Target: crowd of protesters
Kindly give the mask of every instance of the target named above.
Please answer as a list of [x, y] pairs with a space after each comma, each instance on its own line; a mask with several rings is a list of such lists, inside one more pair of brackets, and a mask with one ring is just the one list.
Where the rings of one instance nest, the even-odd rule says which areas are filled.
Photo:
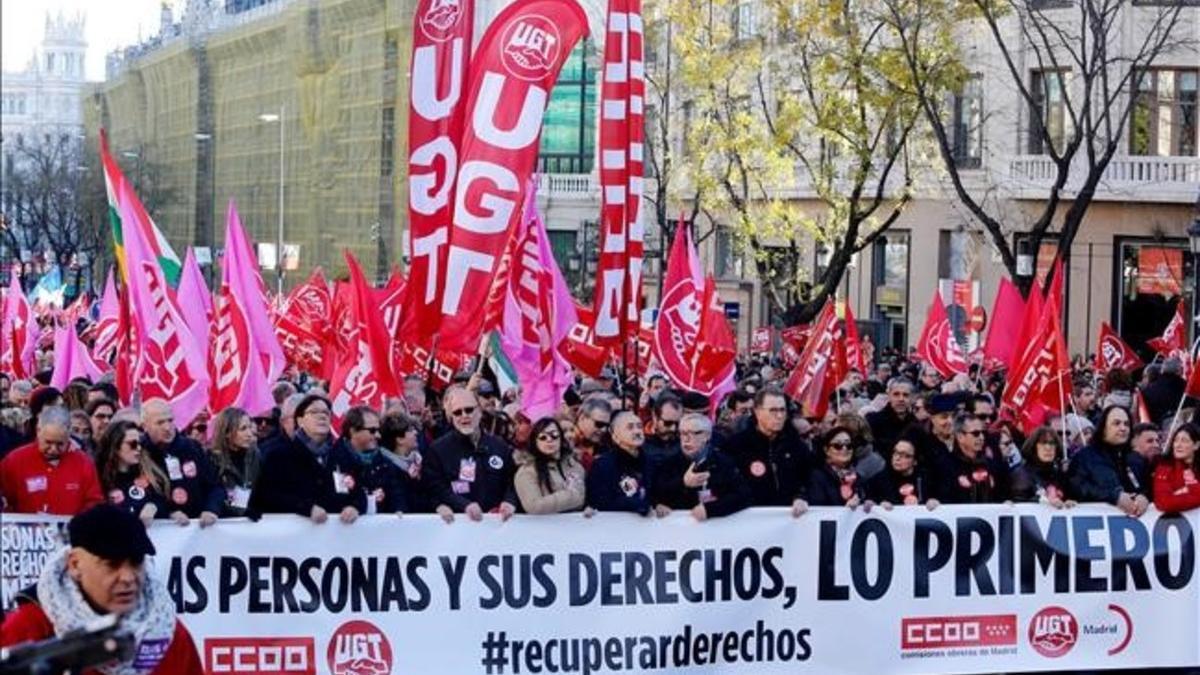
[[741, 359], [736, 389], [721, 401], [673, 388], [661, 374], [623, 384], [610, 368], [599, 378], [578, 377], [555, 416], [530, 421], [520, 412], [519, 389], [500, 393], [483, 372], [462, 374], [440, 393], [418, 376], [404, 379], [404, 394], [379, 409], [351, 407], [333, 429], [333, 409], [320, 383], [299, 378], [276, 383], [274, 410], [257, 417], [235, 408], [204, 415], [179, 429], [169, 404], [158, 399], [123, 408], [111, 383], [74, 381], [63, 392], [35, 381], [0, 380], [0, 491], [7, 512], [72, 515], [103, 501], [127, 510], [147, 524], [158, 518], [209, 527], [222, 518], [294, 513], [320, 523], [332, 517], [349, 524], [363, 514], [436, 513], [443, 519], [571, 512], [621, 511], [650, 516], [685, 510], [698, 520], [726, 516], [751, 506], [782, 506], [798, 517], [812, 505], [858, 508], [1036, 502], [1064, 509], [1080, 502], [1107, 503], [1136, 518], [1153, 504], [1163, 512], [1200, 508], [1197, 460], [1200, 432], [1190, 407], [1174, 419], [1183, 395], [1180, 364], [1172, 359], [1145, 368], [1138, 383], [1126, 372], [1095, 373], [1078, 366], [1069, 415], [1052, 416], [1029, 434], [997, 412], [1004, 379], [974, 373], [944, 381], [935, 369], [886, 351], [872, 373], [851, 372], [820, 419], [808, 417], [781, 389], [786, 372], [766, 359]]

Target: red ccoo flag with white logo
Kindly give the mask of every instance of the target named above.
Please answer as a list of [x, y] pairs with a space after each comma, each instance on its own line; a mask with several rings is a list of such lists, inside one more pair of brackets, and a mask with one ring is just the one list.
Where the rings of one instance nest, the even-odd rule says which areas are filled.
[[413, 46], [409, 84], [409, 247], [411, 258], [408, 281], [413, 284], [400, 330], [405, 341], [428, 342], [436, 330], [440, 319], [441, 292], [445, 285], [450, 226], [454, 209], [455, 185], [459, 169], [459, 151], [466, 109], [464, 92], [473, 42], [474, 0], [419, 0], [413, 22]]
[[641, 218], [643, 199], [644, 106], [645, 86], [643, 55], [643, 25], [640, 0], [609, 0], [602, 78], [599, 135], [600, 177], [602, 202], [600, 247], [594, 300], [595, 338], [598, 344], [612, 346], [640, 323], [640, 302], [644, 245], [644, 229]]
[[484, 306], [495, 270], [520, 213], [524, 187], [531, 175], [537, 158], [542, 122], [552, 88], [569, 53], [586, 31], [586, 16], [578, 4], [569, 0], [518, 0], [501, 11], [482, 38], [471, 67], [466, 108], [470, 114], [462, 138], [452, 226], [450, 232], [437, 348], [468, 353], [476, 350], [480, 340]]
[[1100, 373], [1105, 373], [1113, 369], [1134, 370], [1141, 367], [1143, 363], [1134, 350], [1125, 343], [1106, 321], [1101, 323], [1095, 361], [1096, 370]]
[[951, 326], [940, 294], [936, 288], [928, 310], [927, 319], [917, 346], [920, 357], [932, 365], [944, 377], [948, 378], [954, 375], [967, 372], [967, 363], [965, 355], [958, 343]]
[[18, 265], [13, 265], [11, 273], [10, 284], [4, 299], [4, 306], [2, 324], [3, 335], [0, 339], [0, 370], [20, 380], [33, 376], [34, 355], [39, 334], [38, 325], [31, 306], [22, 288], [18, 271]]

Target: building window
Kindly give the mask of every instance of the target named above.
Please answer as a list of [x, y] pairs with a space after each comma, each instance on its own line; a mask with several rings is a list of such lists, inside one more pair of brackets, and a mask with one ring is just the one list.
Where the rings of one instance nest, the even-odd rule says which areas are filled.
[[539, 156], [539, 170], [543, 173], [563, 173], [583, 174], [591, 172], [595, 151], [596, 123], [596, 71], [588, 65], [588, 57], [595, 52], [592, 41], [586, 40], [576, 47], [563, 66], [560, 76], [552, 91], [544, 120]]
[[734, 22], [734, 34], [737, 40], [747, 40], [757, 36], [756, 14], [753, 0], [746, 0], [738, 3], [733, 16]]
[[714, 272], [717, 277], [722, 278], [740, 276], [740, 267], [736, 254], [736, 242], [735, 235], [732, 229], [727, 227], [717, 226], [715, 230], [715, 249]]
[[1066, 71], [1047, 70], [1033, 72], [1030, 92], [1033, 99], [1030, 112], [1028, 147], [1029, 154], [1047, 154], [1052, 150], [1061, 151], [1069, 134], [1073, 132], [1072, 125], [1066, 105], [1066, 90], [1070, 83], [1070, 73]]
[[1200, 143], [1200, 127], [1197, 123], [1197, 93], [1200, 69], [1156, 69], [1143, 72], [1139, 78], [1130, 127], [1130, 155], [1174, 156], [1197, 156]]
[[1185, 238], [1164, 238], [1160, 239], [1117, 237], [1115, 243], [1116, 255], [1114, 261], [1114, 292], [1120, 295], [1114, 299], [1115, 324], [1122, 338], [1148, 362], [1155, 356], [1146, 345], [1146, 341], [1161, 334], [1175, 314], [1178, 304], [1183, 301], [1186, 316], [1193, 315], [1193, 290], [1195, 286], [1195, 266]]
[[54, 74], [56, 64], [55, 59], [55, 54], [51, 52], [51, 53], [46, 54], [46, 71], [51, 74]]
[[908, 232], [892, 231], [879, 239], [873, 244], [872, 259], [872, 320], [879, 325], [877, 336], [881, 347], [903, 347], [907, 345], [907, 310], [909, 287], [910, 236]]
[[980, 168], [982, 161], [983, 127], [983, 82], [982, 75], [971, 75], [964, 84], [962, 91], [954, 97], [953, 110], [952, 144], [953, 156], [956, 166], [965, 169], [973, 169]]

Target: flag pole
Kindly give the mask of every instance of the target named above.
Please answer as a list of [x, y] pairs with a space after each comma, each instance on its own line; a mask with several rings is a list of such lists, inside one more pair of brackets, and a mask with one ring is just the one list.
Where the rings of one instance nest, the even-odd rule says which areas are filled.
[[[1187, 391], [1185, 386], [1185, 390], [1181, 396], [1179, 403], [1172, 418], [1172, 422], [1165, 439], [1166, 442], [1169, 442], [1172, 435], [1175, 431], [1179, 424], [1179, 417], [1182, 411], [1183, 406], [1188, 397]], [[1200, 337], [1196, 338], [1191, 347], [1190, 353], [1192, 356], [1192, 368], [1200, 367], [1196, 362], [1195, 355], [1197, 351], [1197, 347], [1200, 346]]]

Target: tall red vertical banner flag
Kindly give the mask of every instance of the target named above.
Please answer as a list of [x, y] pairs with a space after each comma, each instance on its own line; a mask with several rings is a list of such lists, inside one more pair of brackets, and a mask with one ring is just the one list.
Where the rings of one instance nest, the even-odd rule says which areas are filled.
[[567, 57], [586, 30], [586, 16], [578, 4], [570, 0], [518, 0], [501, 11], [485, 33], [472, 60], [465, 108], [469, 113], [460, 144], [460, 160], [440, 308], [439, 349], [462, 352], [475, 352], [480, 340], [484, 307], [495, 269], [521, 211], [524, 188], [531, 175], [537, 158], [542, 122], [552, 88]]
[[641, 217], [643, 198], [644, 104], [645, 86], [643, 52], [643, 26], [640, 0], [608, 0], [601, 94], [600, 119], [601, 243], [594, 300], [595, 336], [598, 343], [611, 346], [639, 326], [644, 233]]
[[409, 96], [409, 242], [411, 262], [408, 281], [413, 284], [400, 332], [405, 340], [429, 344], [440, 320], [441, 290], [445, 284], [450, 225], [454, 207], [455, 185], [459, 169], [459, 147], [466, 109], [464, 93], [473, 39], [474, 0], [420, 0], [415, 10]]

